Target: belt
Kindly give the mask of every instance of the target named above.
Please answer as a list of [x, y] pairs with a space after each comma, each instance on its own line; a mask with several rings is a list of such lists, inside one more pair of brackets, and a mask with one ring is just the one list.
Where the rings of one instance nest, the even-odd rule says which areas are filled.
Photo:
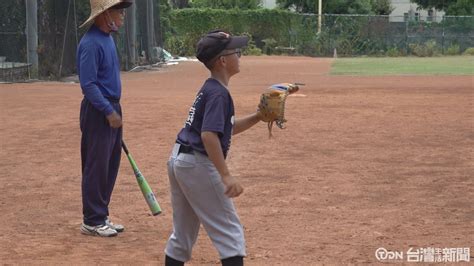
[[120, 99], [113, 98], [109, 97], [105, 97], [109, 102], [114, 103], [120, 103]]
[[181, 153], [189, 154], [193, 154], [193, 150], [191, 146], [186, 146], [182, 144], [181, 144], [179, 149], [178, 154]]

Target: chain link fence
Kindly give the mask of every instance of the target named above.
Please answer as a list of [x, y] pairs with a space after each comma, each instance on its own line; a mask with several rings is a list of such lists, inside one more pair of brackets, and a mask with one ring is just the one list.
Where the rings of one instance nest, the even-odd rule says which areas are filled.
[[446, 16], [438, 18], [426, 18], [418, 17], [412, 20], [408, 20], [404, 17], [357, 15], [323, 15], [321, 32], [317, 34], [317, 16], [308, 13], [292, 21], [289, 31], [289, 45], [295, 48], [297, 53], [314, 56], [334, 56], [335, 52], [339, 56], [360, 56], [364, 55], [375, 56], [400, 56], [413, 55], [417, 56], [452, 55], [460, 54], [466, 49], [474, 46], [474, 16]]

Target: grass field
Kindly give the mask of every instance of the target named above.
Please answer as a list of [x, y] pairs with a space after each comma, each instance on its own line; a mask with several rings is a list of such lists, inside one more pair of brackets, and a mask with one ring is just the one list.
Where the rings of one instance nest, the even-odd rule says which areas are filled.
[[331, 70], [331, 75], [474, 75], [474, 56], [453, 56], [451, 57], [431, 57], [427, 58], [411, 57], [401, 57], [393, 58], [389, 57], [383, 58], [339, 58], [334, 61]]

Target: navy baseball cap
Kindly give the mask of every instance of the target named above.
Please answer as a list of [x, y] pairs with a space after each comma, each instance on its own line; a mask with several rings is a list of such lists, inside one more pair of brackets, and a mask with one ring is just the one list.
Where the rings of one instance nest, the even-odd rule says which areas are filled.
[[247, 36], [233, 36], [230, 34], [221, 30], [217, 29], [209, 32], [203, 37], [198, 41], [197, 46], [196, 56], [198, 60], [205, 64], [209, 63], [213, 59], [221, 52], [227, 49], [236, 49], [245, 47], [248, 43], [249, 39]]

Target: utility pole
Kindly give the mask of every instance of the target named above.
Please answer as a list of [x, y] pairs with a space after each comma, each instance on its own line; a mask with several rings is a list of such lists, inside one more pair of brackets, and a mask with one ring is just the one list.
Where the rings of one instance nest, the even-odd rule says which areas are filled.
[[318, 33], [319, 35], [321, 31], [322, 15], [322, 0], [318, 0]]
[[153, 0], [147, 0], [147, 16], [147, 45], [147, 58], [149, 63], [152, 64], [153, 59], [152, 56], [154, 44], [155, 37], [154, 34], [154, 13]]
[[38, 47], [38, 37], [37, 14], [37, 0], [25, 0], [26, 8], [26, 23], [27, 45], [27, 63], [31, 64], [31, 68], [30, 77], [36, 79], [38, 78], [38, 55], [37, 51]]

